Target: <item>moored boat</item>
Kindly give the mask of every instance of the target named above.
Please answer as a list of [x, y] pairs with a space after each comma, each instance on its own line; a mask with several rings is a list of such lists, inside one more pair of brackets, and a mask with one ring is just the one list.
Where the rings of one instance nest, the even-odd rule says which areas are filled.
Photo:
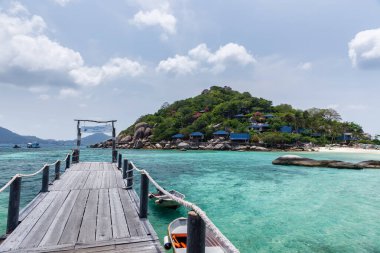
[[[168, 236], [164, 240], [164, 247], [168, 250], [172, 248], [174, 253], [187, 253], [187, 218], [182, 217], [174, 220], [169, 224], [168, 229]], [[227, 252], [219, 244], [217, 239], [214, 237], [212, 232], [206, 227], [206, 231], [205, 252], [208, 253], [220, 253]]]
[[[149, 198], [155, 200], [155, 204], [159, 206], [175, 209], [177, 209], [181, 205], [168, 196], [159, 191], [155, 192], [157, 193], [151, 193], [149, 194]], [[169, 193], [181, 199], [185, 199], [185, 195], [174, 190], [170, 190]]]
[[39, 143], [35, 142], [33, 143], [27, 143], [27, 148], [40, 148], [40, 147]]

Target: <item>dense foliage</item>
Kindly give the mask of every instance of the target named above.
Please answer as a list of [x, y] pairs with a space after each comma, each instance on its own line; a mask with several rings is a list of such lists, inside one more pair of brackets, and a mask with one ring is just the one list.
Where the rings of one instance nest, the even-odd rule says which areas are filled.
[[[241, 93], [228, 87], [221, 87], [213, 86], [209, 90], [205, 90], [199, 95], [193, 98], [177, 101], [172, 104], [165, 103], [156, 113], [143, 116], [138, 119], [135, 124], [141, 122], [145, 122], [153, 127], [153, 141], [170, 140], [174, 134], [181, 133], [187, 136], [192, 132], [199, 131], [205, 134], [206, 139], [211, 138], [214, 131], [223, 129], [232, 132], [250, 132], [252, 137], [252, 142], [257, 142], [262, 141], [266, 143], [294, 143], [295, 141], [324, 143], [336, 141], [339, 136], [346, 132], [352, 133], [354, 138], [363, 138], [363, 131], [360, 125], [350, 122], [342, 122], [339, 114], [334, 109], [321, 109], [313, 108], [306, 111], [295, 109], [290, 105], [284, 104], [273, 106], [271, 101], [261, 98], [253, 97], [250, 93], [246, 92]], [[264, 131], [256, 131], [250, 128], [253, 123], [260, 124], [266, 123], [270, 126]], [[277, 132], [283, 126], [288, 126], [292, 127], [294, 133], [290, 133], [286, 134]], [[121, 137], [129, 134], [133, 135], [134, 125], [120, 133]], [[313, 138], [313, 133], [318, 133], [318, 138]], [[274, 117], [269, 118], [264, 115], [270, 114]]]

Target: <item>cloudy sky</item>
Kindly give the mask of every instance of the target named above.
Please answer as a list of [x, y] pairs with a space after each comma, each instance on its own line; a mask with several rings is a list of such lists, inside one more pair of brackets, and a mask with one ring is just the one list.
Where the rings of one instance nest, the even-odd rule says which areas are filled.
[[44, 138], [71, 139], [75, 138], [74, 118], [118, 119], [117, 127], [120, 131], [133, 123], [140, 115], [156, 111], [163, 103], [197, 95], [204, 89], [214, 85], [227, 85], [240, 91], [249, 91], [253, 95], [272, 100], [274, 104], [288, 103], [302, 109], [314, 107], [333, 108], [340, 112], [344, 120], [359, 122], [369, 134], [380, 133], [380, 24], [380, 1], [374, 0], [249, 0], [215, 0], [211, 1], [189, 0], [122, 0], [116, 1], [90, 0], [39, 0], [12, 1], [0, 0], [0, 125], [21, 134], [36, 135]]

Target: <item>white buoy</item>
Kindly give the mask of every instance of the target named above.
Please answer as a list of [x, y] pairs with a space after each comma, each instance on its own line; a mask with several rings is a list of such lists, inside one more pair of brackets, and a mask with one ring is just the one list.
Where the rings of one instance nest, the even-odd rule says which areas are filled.
[[169, 238], [170, 237], [166, 236], [164, 238], [164, 248], [167, 250], [171, 249], [172, 246], [170, 240], [169, 242]]

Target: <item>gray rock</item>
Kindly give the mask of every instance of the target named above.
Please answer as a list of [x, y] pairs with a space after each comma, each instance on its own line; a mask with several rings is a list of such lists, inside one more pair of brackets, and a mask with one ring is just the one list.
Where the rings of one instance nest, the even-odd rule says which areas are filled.
[[162, 145], [158, 143], [156, 143], [155, 146], [157, 149], [162, 149]]
[[164, 149], [170, 149], [171, 147], [171, 145], [169, 144], [165, 144]]
[[358, 164], [334, 160], [317, 160], [291, 155], [287, 155], [278, 158], [273, 161], [272, 160], [272, 164], [279, 165], [293, 165], [297, 166], [316, 167], [336, 168], [339, 169], [354, 169], [356, 170], [364, 168]]
[[145, 128], [143, 127], [139, 127], [141, 128], [136, 129], [134, 133], [133, 140], [143, 139], [144, 138]]
[[255, 151], [268, 151], [270, 150], [264, 147], [256, 146], [252, 146], [251, 145], [250, 150]]
[[136, 149], [141, 149], [144, 145], [142, 141], [140, 140], [139, 140], [135, 142], [133, 148]]
[[176, 146], [180, 149], [189, 149], [190, 147], [190, 145], [189, 144], [185, 142], [182, 142], [180, 143]]
[[363, 161], [359, 163], [358, 162], [358, 166], [360, 166], [364, 168], [367, 168], [380, 169], [380, 161], [374, 160], [369, 160], [367, 161]]
[[140, 128], [144, 128], [144, 130], [149, 126], [148, 123], [144, 122], [139, 122], [141, 123], [137, 123], [135, 126], [135, 131]]
[[144, 136], [145, 138], [152, 135], [152, 129], [148, 127], [146, 129], [145, 127]]
[[224, 150], [225, 148], [225, 144], [221, 143], [216, 144], [213, 148], [215, 150]]

